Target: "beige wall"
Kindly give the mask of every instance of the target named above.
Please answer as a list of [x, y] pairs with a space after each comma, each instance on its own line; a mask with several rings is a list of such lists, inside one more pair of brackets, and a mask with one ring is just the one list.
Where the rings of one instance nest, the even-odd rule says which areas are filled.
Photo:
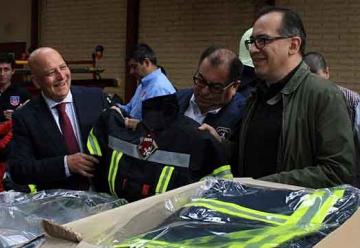
[[0, 42], [26, 42], [28, 47], [30, 46], [31, 32], [31, 0], [12, 0], [10, 1], [1, 1], [0, 16]]
[[308, 43], [306, 51], [317, 51], [323, 53], [329, 65], [332, 80], [338, 82], [345, 82], [345, 85], [360, 92], [360, 1], [353, 0], [320, 0], [316, 1], [306, 0], [277, 0], [276, 4], [289, 7], [297, 11], [303, 19], [308, 38]]
[[[140, 4], [139, 41], [147, 43], [156, 51], [160, 64], [166, 68], [170, 79], [178, 88], [188, 87], [192, 85], [192, 76], [196, 69], [196, 65], [201, 52], [210, 44], [214, 44], [226, 46], [237, 51], [241, 34], [251, 25], [254, 8], [251, 0], [240, 1], [236, 0], [225, 1], [209, 0], [142, 0]], [[122, 94], [124, 90], [124, 67], [126, 24], [126, 0], [105, 0], [101, 1], [83, 0], [43, 0], [41, 6], [41, 29], [40, 45], [57, 47], [66, 58], [71, 60], [88, 59], [96, 44], [102, 44], [105, 48], [105, 56], [103, 65], [106, 70], [103, 77], [115, 77], [121, 82], [119, 86]], [[79, 78], [79, 74], [73, 76]]]
[[[189, 87], [193, 84], [191, 78], [196, 69], [196, 65], [200, 54], [204, 48], [211, 44], [216, 44], [226, 46], [236, 51], [241, 34], [251, 25], [254, 14], [254, 5], [259, 1], [247, 0], [141, 0], [140, 5], [139, 41], [147, 43], [154, 48], [159, 59], [159, 63], [165, 67], [172, 82], [179, 88]], [[117, 78], [120, 82], [120, 91], [124, 92], [124, 67], [126, 24], [126, 0], [104, 0], [100, 1], [86, 0], [41, 0], [41, 30], [40, 44], [54, 46], [60, 49], [68, 59], [89, 59], [95, 45], [100, 44], [105, 45], [105, 56], [103, 64], [106, 71], [102, 76]], [[288, 6], [299, 12], [303, 19], [308, 33], [308, 42], [307, 51], [313, 50], [322, 52], [326, 56], [331, 68], [331, 76], [333, 80], [343, 82], [352, 89], [360, 90], [359, 78], [360, 74], [360, 61], [359, 57], [360, 45], [360, 1], [350, 0], [321, 0], [317, 1], [303, 0], [277, 0], [275, 4]]]
[[[88, 0], [42, 0], [40, 11], [41, 19], [40, 44], [43, 46], [49, 46], [58, 48], [67, 60], [89, 60], [94, 49], [97, 44], [103, 45], [105, 49], [104, 54], [104, 58], [100, 65], [106, 70], [101, 76], [105, 78], [115, 78], [119, 80], [121, 90], [123, 90], [124, 60], [125, 52], [126, 18], [126, 1], [122, 0], [104, 0], [100, 1]], [[92, 75], [85, 75], [73, 74], [74, 78], [88, 78]]]
[[156, 51], [159, 63], [164, 66], [171, 81], [179, 88], [189, 87], [192, 86], [192, 76], [196, 69], [198, 60], [202, 51], [208, 46], [212, 44], [222, 45], [230, 48], [238, 52], [239, 41], [243, 32], [250, 26], [252, 21], [254, 12], [253, 1], [247, 0], [240, 1], [232, 0], [227, 1], [209, 0], [169, 0], [165, 1], [159, 0], [147, 0], [140, 3], [140, 17], [139, 38], [140, 42], [148, 43]]

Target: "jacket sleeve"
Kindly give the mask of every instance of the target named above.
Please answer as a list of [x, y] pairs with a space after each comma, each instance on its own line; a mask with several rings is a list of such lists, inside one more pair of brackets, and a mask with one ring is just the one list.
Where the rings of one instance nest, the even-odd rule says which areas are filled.
[[4, 122], [0, 124], [0, 135], [2, 135], [2, 137], [0, 140], [0, 148], [1, 150], [5, 148], [9, 143], [11, 140], [13, 135], [12, 132], [12, 121], [10, 120], [5, 122]]
[[15, 114], [13, 117], [13, 139], [10, 145], [10, 154], [8, 162], [8, 168], [11, 177], [17, 184], [44, 184], [64, 179], [66, 178], [64, 166], [64, 156], [60, 156], [37, 159], [35, 154], [37, 154], [34, 133], [30, 131], [30, 127], [26, 123], [22, 115]]
[[312, 148], [315, 164], [306, 164], [302, 165], [302, 169], [298, 168], [264, 177], [263, 180], [272, 181], [314, 188], [328, 187], [343, 184], [352, 183], [355, 161], [355, 155], [354, 136], [350, 119], [347, 110], [343, 94], [336, 87], [331, 87], [324, 89], [314, 97], [314, 110], [309, 110], [314, 123], [315, 128], [308, 139], [315, 139], [311, 142], [315, 147]]
[[230, 164], [226, 158], [224, 150], [222, 144], [220, 143], [208, 133], [203, 133], [200, 138], [196, 140], [194, 139], [190, 142], [196, 151], [192, 154], [193, 158], [192, 159], [199, 167], [198, 171], [194, 173], [195, 177], [195, 181], [207, 176], [222, 178], [227, 179], [232, 179], [233, 177], [231, 170]]

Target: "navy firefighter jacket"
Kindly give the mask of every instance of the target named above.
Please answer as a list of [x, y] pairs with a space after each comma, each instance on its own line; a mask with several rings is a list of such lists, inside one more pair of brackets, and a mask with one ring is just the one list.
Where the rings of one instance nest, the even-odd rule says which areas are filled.
[[199, 125], [191, 119], [180, 114], [179, 113], [175, 94], [148, 99], [143, 102], [143, 121], [138, 124], [135, 131], [124, 127], [124, 120], [119, 110], [111, 109], [104, 111], [99, 120], [89, 135], [87, 146], [91, 154], [98, 156], [101, 162], [95, 173], [94, 183], [97, 190], [105, 192], [133, 201], [152, 195], [157, 194], [197, 181], [206, 176], [212, 176], [226, 178], [232, 178], [231, 169], [225, 158], [223, 148], [220, 143], [208, 133], [197, 129]]

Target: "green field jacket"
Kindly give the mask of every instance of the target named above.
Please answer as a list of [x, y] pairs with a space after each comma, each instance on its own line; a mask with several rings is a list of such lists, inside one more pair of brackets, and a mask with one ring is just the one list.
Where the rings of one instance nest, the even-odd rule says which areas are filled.
[[[315, 188], [327, 187], [347, 183], [352, 183], [353, 170], [355, 155], [353, 133], [343, 94], [331, 81], [321, 79], [310, 72], [306, 65], [303, 61], [295, 73], [280, 92], [283, 102], [283, 111], [282, 130], [280, 135], [277, 162], [277, 173], [260, 179], [271, 181]], [[248, 125], [257, 101], [257, 96], [255, 91], [247, 103], [239, 138], [239, 171], [241, 176], [243, 167], [245, 143]], [[258, 166], [268, 166], [264, 164]]]

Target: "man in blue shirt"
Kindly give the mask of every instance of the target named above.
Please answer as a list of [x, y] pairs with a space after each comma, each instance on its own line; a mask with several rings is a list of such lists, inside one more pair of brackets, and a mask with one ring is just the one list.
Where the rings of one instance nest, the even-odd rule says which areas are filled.
[[128, 64], [130, 69], [130, 74], [136, 78], [139, 82], [136, 91], [134, 95], [128, 104], [124, 105], [118, 105], [121, 109], [127, 113], [132, 119], [142, 120], [142, 102], [147, 99], [159, 96], [171, 94], [175, 93], [176, 90], [168, 79], [161, 71], [157, 66], [157, 60], [154, 51], [146, 44], [137, 44], [131, 54], [128, 60]]

